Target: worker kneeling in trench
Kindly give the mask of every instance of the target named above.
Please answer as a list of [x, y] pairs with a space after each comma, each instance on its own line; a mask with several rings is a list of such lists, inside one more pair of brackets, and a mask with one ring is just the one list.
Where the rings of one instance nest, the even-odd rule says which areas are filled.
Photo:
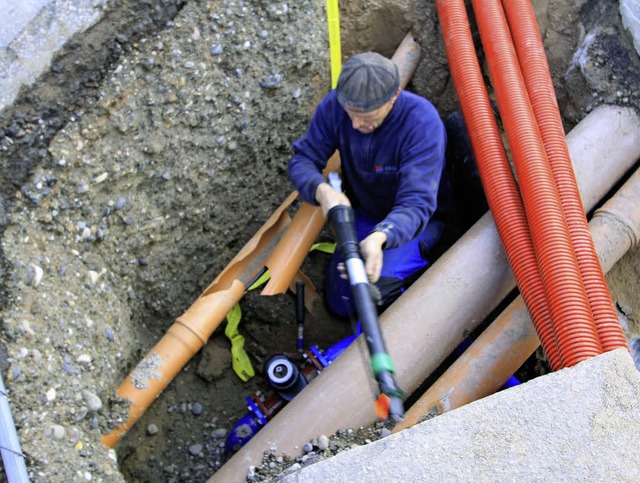
[[[397, 66], [390, 60], [372, 51], [352, 56], [344, 65], [335, 88], [318, 105], [306, 134], [293, 144], [293, 156], [289, 163], [290, 178], [304, 200], [321, 207], [325, 216], [336, 205], [350, 205], [354, 208], [356, 230], [369, 281], [377, 287], [380, 297], [378, 308], [380, 313], [428, 268], [430, 255], [442, 237], [453, 194], [446, 167], [447, 131], [436, 109], [428, 100], [400, 88], [400, 78]], [[336, 315], [343, 316], [355, 314], [349, 283], [346, 278], [340, 252], [336, 250], [331, 259], [326, 278], [326, 294], [329, 307]], [[321, 174], [330, 157], [337, 149], [340, 153], [344, 192], [334, 189]], [[465, 128], [458, 115], [451, 124], [457, 140], [469, 139], [458, 132]]]

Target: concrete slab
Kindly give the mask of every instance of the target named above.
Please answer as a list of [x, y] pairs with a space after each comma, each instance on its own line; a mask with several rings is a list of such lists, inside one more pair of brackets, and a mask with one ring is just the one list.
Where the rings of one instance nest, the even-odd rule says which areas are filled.
[[289, 483], [334, 482], [518, 481], [640, 481], [640, 451], [636, 450], [640, 430], [640, 375], [627, 351], [620, 349], [586, 361], [574, 367], [541, 377], [437, 417], [399, 433], [319, 462], [278, 480]]
[[13, 102], [22, 86], [32, 84], [50, 65], [53, 57], [73, 35], [84, 31], [94, 24], [102, 17], [107, 0], [26, 0], [18, 2], [14, 0], [0, 0], [0, 11], [3, 19], [0, 31], [0, 111]]
[[620, 0], [620, 12], [624, 27], [629, 30], [629, 32], [633, 39], [634, 47], [640, 56], [640, 0]]

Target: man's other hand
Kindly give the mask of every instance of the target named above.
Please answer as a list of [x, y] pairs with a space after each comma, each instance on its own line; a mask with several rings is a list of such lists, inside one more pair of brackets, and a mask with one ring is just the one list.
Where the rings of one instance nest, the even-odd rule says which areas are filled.
[[383, 264], [383, 247], [387, 239], [387, 235], [383, 232], [376, 231], [372, 233], [360, 242], [360, 249], [365, 265], [366, 272], [370, 283], [376, 283], [380, 277]]
[[320, 205], [325, 216], [326, 217], [329, 210], [335, 206], [340, 205], [344, 205], [351, 206], [351, 203], [345, 194], [334, 189], [327, 183], [321, 183], [316, 190], [315, 199]]

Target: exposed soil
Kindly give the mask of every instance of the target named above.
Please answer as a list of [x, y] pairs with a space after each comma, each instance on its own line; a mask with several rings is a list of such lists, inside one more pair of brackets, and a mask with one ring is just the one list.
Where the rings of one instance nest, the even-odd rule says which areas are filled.
[[[225, 462], [224, 443], [228, 430], [246, 411], [244, 397], [257, 389], [268, 391], [260, 372], [263, 362], [274, 353], [295, 351], [297, 331], [292, 296], [262, 297], [251, 291], [242, 301], [243, 319], [240, 330], [257, 376], [244, 384], [231, 369], [230, 344], [221, 326], [200, 353], [192, 359], [112, 452], [98, 440], [123, 417], [123, 404], [115, 396], [118, 385], [253, 235], [292, 190], [286, 168], [292, 142], [304, 133], [316, 102], [330, 89], [329, 55], [323, 1], [315, 0], [281, 3], [258, 0], [116, 2], [104, 20], [67, 46], [35, 87], [24, 91], [13, 107], [0, 113], [2, 262], [0, 364], [32, 481], [205, 481]], [[599, 103], [639, 106], [640, 60], [620, 22], [615, 1], [534, 0], [564, 121], [568, 131]], [[443, 117], [457, 108], [433, 2], [360, 0], [340, 5], [344, 57], [361, 50], [375, 50], [389, 56], [410, 29], [424, 54], [409, 89], [433, 101]], [[640, 334], [640, 250], [636, 247], [612, 271], [607, 278], [629, 337]], [[296, 463], [306, 464], [385, 434], [382, 425], [342, 432], [325, 444], [318, 443]], [[333, 319], [319, 306], [315, 317], [307, 316], [305, 342], [325, 348], [350, 334], [350, 325]], [[312, 251], [302, 268], [321, 291], [326, 254]], [[272, 457], [252, 473], [254, 481], [272, 477], [291, 463]]]

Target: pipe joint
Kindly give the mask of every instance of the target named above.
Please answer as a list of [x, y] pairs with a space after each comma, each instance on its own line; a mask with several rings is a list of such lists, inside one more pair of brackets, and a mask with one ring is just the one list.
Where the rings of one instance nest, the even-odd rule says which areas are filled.
[[605, 218], [610, 219], [619, 225], [621, 230], [625, 231], [629, 240], [629, 249], [637, 245], [640, 240], [640, 230], [637, 225], [632, 219], [623, 213], [615, 209], [607, 208], [603, 207], [595, 211], [593, 218]]

